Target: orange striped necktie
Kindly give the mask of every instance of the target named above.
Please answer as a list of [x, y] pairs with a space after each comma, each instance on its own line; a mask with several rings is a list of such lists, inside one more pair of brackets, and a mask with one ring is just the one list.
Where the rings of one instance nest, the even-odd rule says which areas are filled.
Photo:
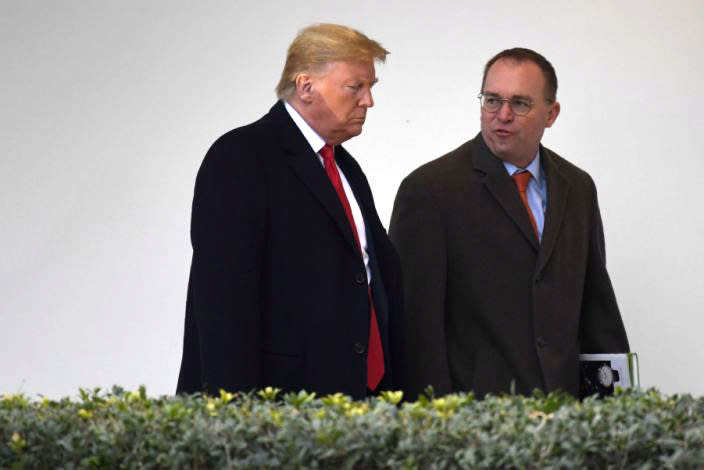
[[512, 177], [518, 189], [520, 198], [527, 211], [532, 225], [537, 238], [539, 239], [539, 235], [537, 225], [532, 211], [529, 204], [527, 196], [527, 188], [529, 183], [532, 176], [530, 172], [526, 171], [518, 173], [514, 173]]

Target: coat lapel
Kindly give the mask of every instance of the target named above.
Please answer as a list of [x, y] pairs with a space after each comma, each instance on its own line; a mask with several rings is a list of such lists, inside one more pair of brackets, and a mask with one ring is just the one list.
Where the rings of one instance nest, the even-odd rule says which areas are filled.
[[557, 241], [565, 214], [570, 188], [570, 182], [561, 172], [557, 161], [553, 156], [550, 151], [541, 146], [541, 160], [543, 169], [546, 173], [548, 200], [541, 246], [537, 263], [537, 272], [541, 271], [549, 260]]
[[288, 163], [300, 179], [308, 188], [334, 220], [342, 235], [353, 250], [359, 251], [350, 226], [341, 203], [317, 156], [308, 143], [289, 115], [281, 100], [270, 110], [269, 115], [279, 129], [281, 147], [288, 159]]
[[539, 248], [538, 239], [532, 227], [529, 216], [519, 197], [515, 184], [507, 172], [500, 159], [494, 156], [490, 151], [479, 134], [475, 139], [476, 145], [473, 154], [473, 160], [474, 168], [484, 174], [483, 183], [492, 196], [496, 199], [507, 215], [514, 223], [536, 252]]
[[338, 165], [348, 182], [354, 194], [353, 195], [359, 206], [365, 221], [365, 225], [369, 225], [368, 218], [368, 214], [369, 206], [366, 195], [362, 189], [368, 186], [367, 182], [357, 166], [354, 162], [351, 155], [341, 146], [336, 146], [336, 160]]
[[378, 217], [375, 212], [373, 198], [367, 181], [363, 173], [352, 157], [343, 147], [339, 146], [336, 150], [336, 158], [338, 165], [345, 176], [352, 190], [363, 217], [366, 229], [367, 249], [370, 264], [372, 296], [376, 309], [377, 318], [382, 336], [387, 335], [389, 303], [381, 273], [379, 261], [377, 254], [377, 242], [381, 242], [374, 235]]

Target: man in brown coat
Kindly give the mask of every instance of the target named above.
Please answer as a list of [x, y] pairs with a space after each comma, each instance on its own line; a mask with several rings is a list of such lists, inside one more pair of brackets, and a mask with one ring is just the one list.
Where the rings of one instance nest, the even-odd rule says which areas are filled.
[[486, 64], [481, 91], [481, 133], [450, 153], [420, 167], [404, 179], [397, 194], [389, 233], [402, 259], [406, 310], [405, 337], [408, 387], [413, 395], [432, 385], [436, 394], [472, 390], [478, 395], [503, 392], [531, 393], [535, 388], [547, 391], [560, 389], [576, 395], [579, 389], [579, 353], [628, 352], [628, 341], [605, 263], [604, 236], [595, 187], [589, 175], [540, 144], [545, 128], [551, 127], [560, 113], [560, 104], [556, 101], [557, 81], [553, 67], [542, 55], [527, 49], [517, 48], [500, 52]]

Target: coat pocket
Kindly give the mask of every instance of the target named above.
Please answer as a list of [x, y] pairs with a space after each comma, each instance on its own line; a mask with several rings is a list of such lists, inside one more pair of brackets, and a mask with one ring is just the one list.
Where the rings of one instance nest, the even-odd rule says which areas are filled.
[[262, 351], [262, 373], [264, 386], [270, 386], [282, 389], [284, 392], [300, 390], [304, 388], [305, 380], [305, 362], [303, 356], [299, 354], [294, 354], [274, 352]]

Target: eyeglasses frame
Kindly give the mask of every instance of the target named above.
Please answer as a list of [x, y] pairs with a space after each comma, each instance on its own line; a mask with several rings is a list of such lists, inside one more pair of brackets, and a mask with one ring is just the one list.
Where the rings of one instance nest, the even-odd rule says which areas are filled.
[[[496, 94], [497, 100], [501, 103], [495, 111], [491, 111], [485, 108], [482, 102], [482, 98], [488, 95], [481, 91], [477, 96], [480, 101], [480, 106], [485, 112], [493, 114], [499, 112], [503, 106], [504, 103], [508, 104], [509, 108], [513, 114], [520, 116], [524, 116], [529, 114], [535, 106], [535, 102], [531, 100], [525, 100], [529, 102], [529, 108], [527, 112], [523, 113], [517, 113], [513, 108], [510, 101], [514, 98], [503, 98]], [[553, 99], [547, 99], [546, 97], [545, 101], [550, 104], [554, 103], [556, 101]]]

